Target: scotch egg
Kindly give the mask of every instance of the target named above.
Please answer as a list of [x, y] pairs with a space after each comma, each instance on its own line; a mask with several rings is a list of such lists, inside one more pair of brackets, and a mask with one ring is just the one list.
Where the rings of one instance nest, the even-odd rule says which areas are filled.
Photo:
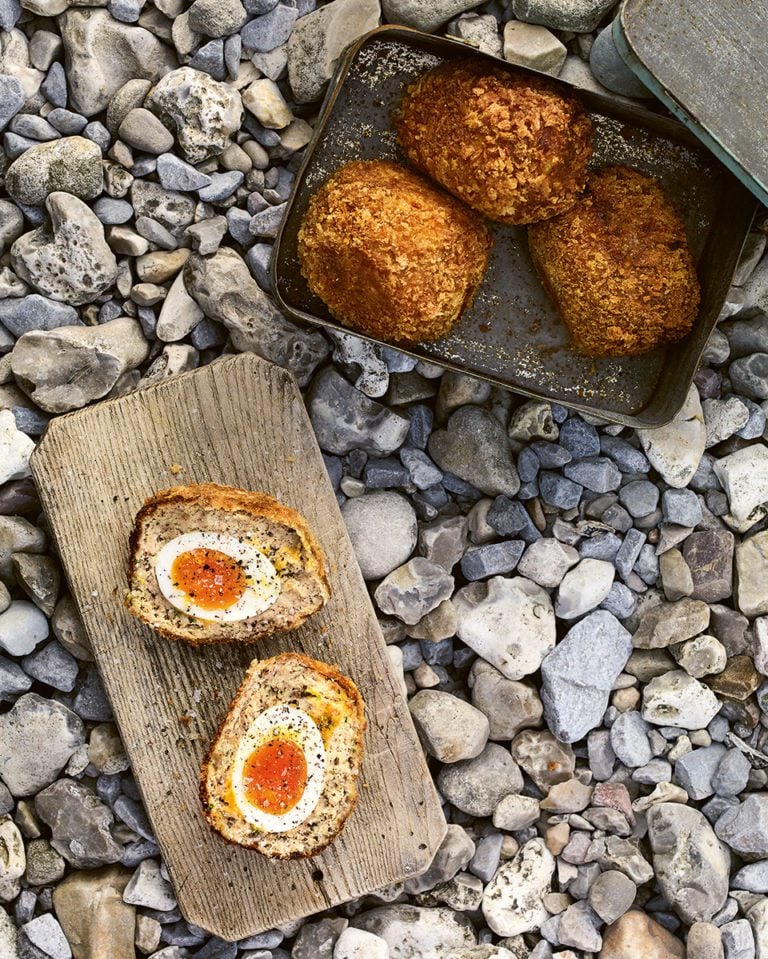
[[270, 560], [251, 543], [242, 538], [217, 532], [188, 532], [175, 537], [159, 550], [155, 563], [155, 572], [161, 593], [174, 608], [199, 619], [229, 622], [244, 620], [262, 613], [277, 600], [281, 587], [279, 574]]
[[207, 483], [167, 488], [148, 498], [138, 513], [131, 531], [126, 608], [136, 617], [168, 639], [185, 641], [193, 645], [227, 642], [255, 642], [260, 638], [296, 628], [324, 605], [330, 595], [323, 552], [302, 514], [265, 493]]
[[254, 827], [272, 833], [289, 831], [304, 822], [315, 808], [322, 792], [325, 772], [325, 748], [320, 731], [308, 714], [284, 702], [260, 713], [240, 742], [232, 769], [232, 789], [235, 801], [243, 817]]

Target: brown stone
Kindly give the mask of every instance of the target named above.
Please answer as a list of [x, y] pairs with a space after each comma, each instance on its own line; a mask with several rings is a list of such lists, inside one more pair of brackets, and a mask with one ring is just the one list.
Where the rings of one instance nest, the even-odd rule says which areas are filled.
[[603, 935], [603, 946], [599, 954], [599, 959], [664, 959], [685, 959], [686, 949], [681, 941], [644, 913], [634, 910], [627, 913], [614, 923], [607, 927]]
[[717, 638], [724, 646], [729, 657], [735, 656], [750, 651], [750, 644], [747, 632], [749, 622], [747, 618], [732, 608], [719, 604], [710, 605], [710, 623], [709, 632]]
[[693, 637], [705, 630], [709, 623], [710, 613], [706, 603], [694, 598], [685, 598], [673, 603], [663, 602], [653, 607], [643, 614], [632, 641], [635, 649], [653, 649], [664, 648]]
[[732, 589], [734, 537], [731, 532], [724, 530], [706, 530], [692, 533], [686, 540], [683, 547], [683, 556], [691, 572], [694, 584], [693, 597], [709, 603], [713, 603], [730, 597]]
[[730, 657], [725, 668], [721, 673], [705, 678], [706, 684], [717, 694], [740, 701], [747, 700], [757, 689], [761, 684], [762, 678], [755, 668], [752, 657], [744, 655]]
[[108, 866], [100, 869], [74, 872], [57, 886], [53, 894], [53, 903], [57, 918], [71, 947], [74, 959], [135, 959], [134, 941], [136, 922], [136, 908], [123, 902], [123, 892], [132, 875], [130, 871], [118, 866]]

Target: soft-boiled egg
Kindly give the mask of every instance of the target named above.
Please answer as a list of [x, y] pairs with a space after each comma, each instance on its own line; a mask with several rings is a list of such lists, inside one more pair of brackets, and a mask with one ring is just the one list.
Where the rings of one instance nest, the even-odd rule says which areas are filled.
[[244, 818], [255, 828], [268, 832], [284, 832], [299, 826], [314, 810], [322, 792], [325, 772], [325, 749], [320, 731], [308, 714], [294, 706], [285, 703], [266, 709], [258, 715], [240, 741], [232, 770], [232, 789], [235, 801]]
[[167, 601], [175, 608], [197, 619], [230, 622], [244, 620], [262, 613], [276, 601], [281, 589], [280, 576], [271, 561], [250, 542], [240, 537], [218, 532], [188, 532], [174, 538], [162, 547], [156, 557], [155, 572], [160, 590]]

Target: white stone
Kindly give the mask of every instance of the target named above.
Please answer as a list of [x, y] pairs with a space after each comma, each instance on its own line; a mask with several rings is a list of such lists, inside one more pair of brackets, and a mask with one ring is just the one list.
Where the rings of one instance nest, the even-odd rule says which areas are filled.
[[522, 795], [508, 795], [502, 799], [496, 807], [493, 814], [493, 823], [496, 828], [511, 832], [522, 829], [536, 822], [540, 814], [539, 803], [535, 798]]
[[490, 728], [488, 719], [480, 710], [451, 693], [424, 689], [410, 699], [409, 708], [419, 735], [428, 753], [443, 763], [452, 763], [478, 756], [483, 750], [488, 740]]
[[550, 917], [542, 902], [542, 897], [551, 890], [552, 879], [556, 862], [541, 838], [535, 838], [523, 845], [513, 860], [505, 863], [500, 867], [486, 888], [483, 896], [482, 909], [486, 921], [493, 932], [500, 936], [509, 937], [537, 930]]
[[716, 461], [714, 465], [714, 471], [729, 498], [730, 510], [736, 520], [746, 520], [754, 509], [768, 501], [768, 447], [761, 443], [755, 443]]
[[559, 75], [567, 55], [566, 47], [545, 27], [510, 19], [505, 25], [503, 37], [503, 56], [507, 61], [555, 76]]
[[559, 586], [568, 570], [579, 562], [579, 555], [577, 550], [571, 546], [562, 543], [554, 538], [542, 538], [529, 545], [518, 564], [517, 572], [541, 586], [550, 588]]
[[45, 73], [31, 66], [29, 55], [28, 41], [24, 33], [19, 28], [8, 31], [0, 30], [0, 72], [14, 77], [20, 82], [25, 98], [34, 98], [38, 92], [41, 83], [45, 78]]
[[294, 118], [277, 84], [269, 78], [264, 78], [254, 81], [242, 94], [242, 100], [244, 105], [257, 119], [264, 127], [275, 129], [282, 129], [288, 126]]
[[28, 941], [35, 950], [34, 952], [23, 952], [24, 955], [45, 956], [51, 959], [71, 959], [72, 953], [68, 942], [59, 923], [52, 913], [45, 913], [22, 926], [20, 932]]
[[417, 522], [415, 510], [407, 498], [394, 491], [382, 490], [370, 492], [347, 501], [342, 508], [342, 515], [363, 577], [367, 580], [382, 579], [409, 559], [417, 543]]
[[187, 292], [183, 277], [183, 272], [179, 272], [171, 286], [160, 310], [156, 328], [156, 334], [159, 339], [165, 342], [174, 342], [182, 339], [190, 333], [202, 319], [204, 315], [197, 303]]
[[[19, 894], [20, 888], [19, 881], [23, 875], [26, 868], [26, 855], [23, 840], [18, 828], [10, 817], [1, 817], [0, 822], [0, 902], [11, 902]], [[0, 958], [3, 955], [0, 949]]]
[[768, 898], [761, 897], [746, 910], [746, 917], [750, 924], [754, 938], [755, 951], [754, 955], [755, 959], [768, 959]]
[[334, 948], [333, 959], [389, 959], [390, 955], [389, 947], [385, 941], [378, 936], [360, 929], [349, 927], [342, 932]]
[[105, 9], [92, 8], [70, 9], [62, 14], [58, 22], [65, 48], [66, 68], [70, 99], [70, 108], [89, 118], [105, 109], [111, 97], [129, 80], [138, 79], [155, 80], [175, 65], [174, 51], [150, 31], [139, 26], [118, 21]]
[[400, 903], [370, 910], [356, 916], [352, 921], [353, 925], [380, 936], [389, 944], [391, 959], [443, 959], [451, 950], [476, 943], [476, 935], [470, 920], [459, 913], [445, 907], [427, 908]]
[[195, 164], [222, 153], [230, 144], [232, 136], [240, 129], [243, 112], [241, 96], [228, 84], [218, 82], [207, 74], [189, 67], [181, 67], [166, 74], [150, 93], [145, 102], [146, 106], [151, 108], [175, 127], [179, 144], [185, 157], [190, 163]]
[[17, 429], [14, 415], [11, 410], [1, 410], [0, 415], [0, 484], [30, 476], [29, 459], [35, 445], [33, 440]]
[[672, 670], [652, 679], [644, 688], [642, 715], [647, 722], [662, 726], [675, 726], [690, 730], [704, 729], [720, 709], [720, 703], [712, 691], [682, 670]]
[[560, 585], [555, 606], [556, 617], [568, 620], [575, 619], [596, 608], [603, 601], [610, 591], [614, 578], [614, 567], [610, 562], [591, 558], [586, 558], [566, 574]]
[[113, 284], [117, 276], [117, 261], [105, 239], [103, 226], [95, 215], [83, 201], [67, 193], [58, 191], [50, 194], [44, 202], [50, 217], [50, 223], [21, 236], [11, 247], [11, 262], [17, 274], [38, 291], [54, 299], [76, 306], [91, 302]]
[[177, 902], [171, 884], [162, 876], [160, 864], [150, 858], [140, 863], [124, 890], [123, 895], [123, 901], [129, 904], [164, 911], [175, 909]]
[[42, 642], [48, 637], [49, 632], [48, 621], [44, 613], [34, 604], [25, 600], [13, 600], [8, 608], [0, 614], [0, 649], [12, 656], [21, 656], [29, 654]]
[[287, 45], [289, 81], [295, 98], [300, 104], [319, 98], [325, 84], [331, 77], [341, 53], [352, 42], [379, 25], [381, 12], [378, 0], [335, 0], [298, 19], [295, 24]]
[[706, 430], [702, 408], [697, 389], [692, 385], [682, 408], [669, 424], [655, 429], [638, 429], [637, 434], [644, 451], [652, 465], [669, 485], [675, 488], [683, 488], [687, 486], [699, 465], [706, 446]]
[[457, 634], [462, 641], [509, 679], [517, 680], [538, 670], [544, 657], [554, 648], [556, 636], [555, 617], [549, 595], [538, 585], [523, 577], [506, 578], [494, 577], [487, 581], [474, 583], [458, 591], [454, 599], [454, 604], [458, 617]]

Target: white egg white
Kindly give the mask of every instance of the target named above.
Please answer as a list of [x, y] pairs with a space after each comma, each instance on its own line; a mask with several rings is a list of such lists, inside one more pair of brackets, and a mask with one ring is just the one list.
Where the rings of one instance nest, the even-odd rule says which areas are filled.
[[[281, 589], [280, 577], [271, 561], [251, 543], [239, 537], [222, 533], [197, 531], [181, 534], [164, 545], [158, 553], [155, 562], [155, 572], [159, 588], [167, 601], [175, 608], [196, 619], [223, 622], [234, 622], [244, 620], [262, 613], [277, 600]], [[200, 607], [189, 594], [175, 583], [172, 574], [173, 565], [178, 556], [194, 549], [211, 549], [225, 554], [237, 562], [245, 572], [247, 586], [242, 596], [228, 607], [213, 610]]]
[[[232, 787], [236, 803], [243, 816], [250, 824], [266, 832], [285, 832], [298, 826], [307, 819], [316, 807], [323, 789], [325, 766], [325, 749], [320, 731], [310, 716], [301, 710], [288, 704], [280, 704], [264, 711], [258, 715], [240, 742], [235, 758], [232, 774]], [[250, 755], [263, 744], [275, 738], [291, 740], [302, 748], [307, 765], [307, 783], [299, 802], [291, 809], [281, 815], [270, 814], [255, 806], [247, 799], [244, 777], [244, 767]]]

